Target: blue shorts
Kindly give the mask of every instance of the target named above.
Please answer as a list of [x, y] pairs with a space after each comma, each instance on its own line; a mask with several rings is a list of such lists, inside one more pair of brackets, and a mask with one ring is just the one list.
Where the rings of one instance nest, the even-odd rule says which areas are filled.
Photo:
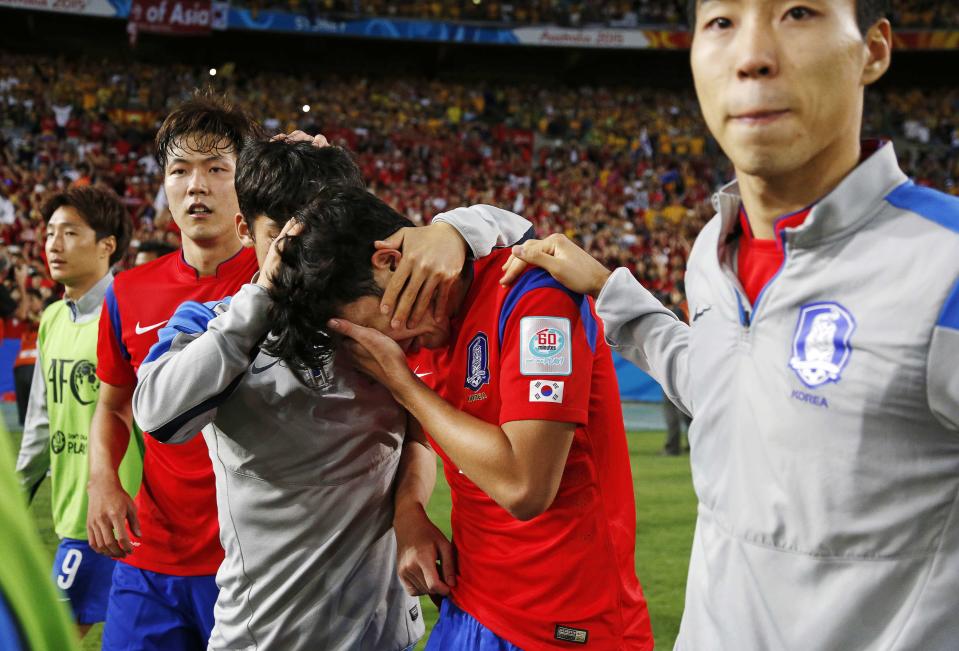
[[520, 648], [501, 638], [484, 626], [470, 615], [456, 606], [448, 597], [442, 601], [439, 617], [426, 644], [425, 651], [522, 651]]
[[214, 622], [214, 606], [218, 593], [214, 575], [180, 577], [139, 569], [119, 561], [115, 567], [102, 640], [102, 651], [205, 651]]
[[82, 625], [88, 625], [104, 621], [112, 582], [112, 575], [117, 561], [93, 551], [86, 540], [63, 538], [58, 546], [53, 565], [53, 581], [70, 603], [76, 622]]
[[28, 648], [21, 636], [19, 624], [15, 616], [9, 606], [2, 592], [0, 592], [0, 649], [4, 649], [4, 651], [26, 651]]

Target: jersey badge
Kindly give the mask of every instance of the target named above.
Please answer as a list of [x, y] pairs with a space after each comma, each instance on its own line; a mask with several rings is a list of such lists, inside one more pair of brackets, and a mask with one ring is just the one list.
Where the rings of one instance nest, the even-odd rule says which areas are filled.
[[555, 625], [554, 639], [561, 641], [584, 645], [588, 642], [588, 630], [584, 629], [579, 629], [567, 626], [559, 625]]
[[488, 384], [490, 379], [488, 337], [484, 332], [478, 332], [470, 342], [467, 349], [465, 387], [477, 392], [483, 385]]
[[801, 307], [792, 346], [792, 355], [789, 361], [789, 365], [808, 388], [815, 388], [830, 382], [839, 382], [843, 371], [849, 360], [852, 350], [850, 339], [856, 327], [855, 320], [849, 311], [836, 302], [818, 302], [805, 305]]
[[544, 402], [558, 404], [563, 404], [564, 381], [558, 381], [536, 380], [530, 382], [529, 402]]
[[570, 322], [567, 318], [535, 316], [521, 319], [520, 371], [522, 375], [548, 375], [565, 376], [572, 374], [572, 364], [570, 340]]

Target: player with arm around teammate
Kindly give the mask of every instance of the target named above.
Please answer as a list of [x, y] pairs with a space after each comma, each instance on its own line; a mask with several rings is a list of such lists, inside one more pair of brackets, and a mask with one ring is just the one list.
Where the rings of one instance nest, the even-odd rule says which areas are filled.
[[560, 235], [525, 244], [515, 255], [544, 269], [572, 289], [594, 295], [609, 339], [624, 355], [652, 373], [673, 400], [694, 417], [689, 434], [692, 476], [699, 504], [678, 649], [816, 648], [831, 651], [869, 649], [952, 650], [959, 638], [959, 436], [959, 200], [916, 185], [900, 169], [891, 143], [860, 142], [864, 89], [889, 67], [892, 35], [882, 0], [840, 0], [804, 2], [702, 0], [694, 3], [693, 76], [706, 123], [734, 165], [737, 179], [713, 197], [718, 213], [696, 239], [685, 274], [692, 324], [681, 324], [623, 268], [611, 273]]
[[[510, 252], [503, 251], [464, 265], [447, 304], [448, 326], [420, 337], [423, 348], [407, 360], [413, 338], [395, 329], [380, 307], [380, 299], [403, 255], [393, 248], [373, 249], [374, 240], [387, 238], [409, 223], [373, 196], [344, 191], [324, 193], [303, 217], [302, 232], [290, 244], [273, 284], [277, 306], [298, 332], [279, 353], [293, 365], [310, 368], [331, 351], [335, 343], [305, 326], [337, 316], [327, 334], [352, 336], [366, 348], [352, 348], [357, 363], [384, 384], [428, 432], [443, 461], [453, 500], [452, 521], [457, 562], [455, 586], [435, 576], [431, 554], [403, 547], [423, 548], [415, 531], [431, 531], [424, 507], [432, 486], [428, 481], [397, 494], [397, 531], [401, 541], [402, 575], [409, 590], [448, 593], [428, 649], [527, 649], [566, 648], [572, 643], [600, 649], [651, 649], [653, 643], [643, 595], [634, 570], [635, 513], [630, 468], [612, 360], [588, 298], [569, 293], [541, 271], [529, 272], [512, 291], [499, 286], [499, 269]], [[329, 261], [318, 271], [309, 266], [314, 257]]]
[[[407, 416], [384, 389], [353, 369], [347, 357], [326, 360], [309, 368], [291, 368], [271, 354], [272, 347], [290, 336], [285, 320], [277, 317], [268, 293], [281, 247], [296, 244], [298, 210], [327, 186], [346, 186], [366, 195], [360, 173], [344, 149], [275, 142], [251, 145], [240, 157], [236, 182], [240, 211], [236, 216], [237, 233], [244, 245], [255, 250], [262, 269], [256, 281], [244, 285], [231, 297], [208, 303], [187, 303], [178, 308], [143, 365], [134, 399], [135, 414], [156, 440], [180, 444], [201, 429], [213, 459], [225, 560], [216, 577], [220, 590], [209, 648], [362, 649], [390, 651], [408, 648], [422, 635], [423, 625], [417, 601], [405, 592], [396, 575], [396, 550], [392, 527], [394, 483], [435, 471], [435, 463], [406, 440]], [[462, 266], [466, 244], [452, 228], [438, 224], [432, 228], [434, 262], [424, 262], [431, 286], [436, 267]], [[530, 224], [515, 216], [477, 207], [451, 219], [489, 220], [503, 219], [514, 233], [523, 234]], [[438, 326], [429, 317], [421, 327], [404, 330], [413, 337], [431, 332]], [[476, 247], [489, 246], [501, 236], [490, 227]], [[299, 327], [308, 327], [308, 313], [290, 316]], [[437, 547], [449, 547], [441, 533], [435, 531]], [[311, 258], [322, 269], [322, 256]]]

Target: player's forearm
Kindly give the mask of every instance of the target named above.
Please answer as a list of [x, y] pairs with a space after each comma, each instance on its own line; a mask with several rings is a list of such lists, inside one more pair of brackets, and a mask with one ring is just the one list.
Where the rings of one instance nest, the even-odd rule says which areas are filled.
[[394, 500], [394, 507], [395, 517], [400, 517], [409, 509], [421, 509], [425, 510], [435, 485], [436, 473], [436, 463], [434, 453], [421, 441], [408, 439], [404, 444], [397, 475], [397, 482]]
[[525, 479], [528, 474], [526, 465], [522, 464], [510, 440], [502, 428], [455, 409], [413, 375], [394, 388], [397, 399], [424, 427], [465, 475], [502, 507], [520, 518], [524, 517], [524, 506], [530, 486]]
[[23, 432], [16, 467], [23, 488], [30, 499], [45, 476], [50, 464], [49, 441], [49, 419], [47, 411], [45, 385], [42, 362], [39, 354], [34, 370]]
[[117, 405], [108, 405], [101, 401], [97, 405], [91, 424], [89, 439], [89, 448], [90, 482], [98, 482], [119, 483], [118, 469], [129, 445], [132, 426], [132, 414], [129, 403]]

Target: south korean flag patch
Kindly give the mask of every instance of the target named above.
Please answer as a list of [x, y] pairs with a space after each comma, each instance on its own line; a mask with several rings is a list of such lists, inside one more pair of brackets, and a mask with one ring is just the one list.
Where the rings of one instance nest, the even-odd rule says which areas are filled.
[[536, 380], [530, 382], [529, 402], [542, 402], [558, 404], [562, 404], [563, 400], [564, 382], [560, 381]]

